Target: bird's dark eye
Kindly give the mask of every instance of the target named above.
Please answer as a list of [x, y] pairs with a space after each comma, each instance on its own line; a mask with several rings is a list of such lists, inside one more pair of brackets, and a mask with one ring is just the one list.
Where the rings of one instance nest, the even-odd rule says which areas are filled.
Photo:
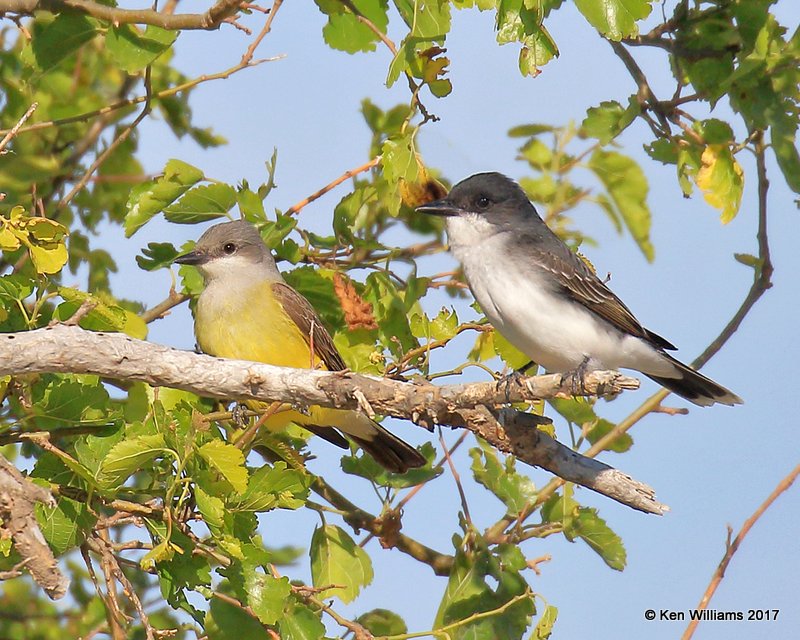
[[223, 250], [226, 254], [231, 255], [235, 253], [237, 246], [233, 243], [229, 242], [223, 245]]
[[487, 209], [491, 202], [489, 198], [485, 195], [477, 196], [476, 204], [479, 209]]

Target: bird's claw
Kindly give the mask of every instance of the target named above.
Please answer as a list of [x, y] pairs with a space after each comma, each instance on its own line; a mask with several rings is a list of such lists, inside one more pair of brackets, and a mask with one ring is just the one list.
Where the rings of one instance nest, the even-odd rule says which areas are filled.
[[242, 429], [246, 427], [247, 418], [245, 414], [247, 409], [246, 405], [240, 403], [236, 403], [231, 410], [231, 417], [233, 421], [238, 427]]
[[582, 362], [573, 370], [562, 375], [562, 380], [569, 380], [570, 390], [571, 395], [575, 396], [582, 395], [586, 395], [585, 376], [588, 371], [589, 357], [585, 356]]

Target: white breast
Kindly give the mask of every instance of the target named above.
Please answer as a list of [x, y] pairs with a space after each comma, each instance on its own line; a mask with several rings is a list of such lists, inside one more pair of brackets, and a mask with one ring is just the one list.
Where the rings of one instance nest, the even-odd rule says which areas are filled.
[[550, 372], [564, 372], [574, 370], [588, 358], [588, 369], [616, 369], [622, 367], [664, 375], [672, 370], [656, 350], [643, 341], [622, 333], [580, 304], [556, 294], [545, 272], [531, 263], [526, 266], [524, 256], [509, 255], [504, 235], [490, 234], [480, 224], [466, 223], [458, 217], [448, 219], [448, 233], [452, 252], [460, 261], [473, 294], [492, 325], [517, 348]]

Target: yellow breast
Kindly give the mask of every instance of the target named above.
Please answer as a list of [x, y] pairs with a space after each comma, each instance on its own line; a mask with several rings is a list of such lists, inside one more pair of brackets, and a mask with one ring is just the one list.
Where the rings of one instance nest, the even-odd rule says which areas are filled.
[[272, 292], [272, 283], [267, 281], [247, 286], [237, 287], [235, 291], [223, 288], [212, 282], [200, 296], [196, 310], [195, 333], [198, 344], [205, 353], [220, 357], [251, 360], [281, 366], [300, 368], [315, 368], [319, 362], [316, 358], [312, 359], [308, 343], [297, 326], [285, 312]]

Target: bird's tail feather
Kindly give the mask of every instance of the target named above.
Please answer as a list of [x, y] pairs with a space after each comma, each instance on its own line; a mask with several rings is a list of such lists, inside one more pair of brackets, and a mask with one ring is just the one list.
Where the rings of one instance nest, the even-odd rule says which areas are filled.
[[334, 427], [351, 439], [374, 458], [380, 465], [389, 471], [402, 474], [409, 469], [424, 466], [427, 461], [416, 449], [388, 431], [364, 414], [354, 411], [312, 407], [309, 417], [304, 416], [298, 422], [309, 429], [309, 424], [326, 426], [310, 428], [313, 432], [340, 446], [342, 437], [331, 439], [331, 432], [336, 433]]
[[357, 436], [350, 434], [351, 438], [364, 450], [372, 456], [379, 464], [390, 472], [403, 473], [409, 469], [424, 466], [427, 461], [417, 450], [373, 421], [374, 431], [366, 436]]
[[650, 378], [671, 391], [695, 404], [702, 406], [709, 406], [718, 403], [731, 406], [744, 403], [736, 394], [667, 354], [663, 354], [675, 368], [678, 377], [664, 377], [647, 374]]

